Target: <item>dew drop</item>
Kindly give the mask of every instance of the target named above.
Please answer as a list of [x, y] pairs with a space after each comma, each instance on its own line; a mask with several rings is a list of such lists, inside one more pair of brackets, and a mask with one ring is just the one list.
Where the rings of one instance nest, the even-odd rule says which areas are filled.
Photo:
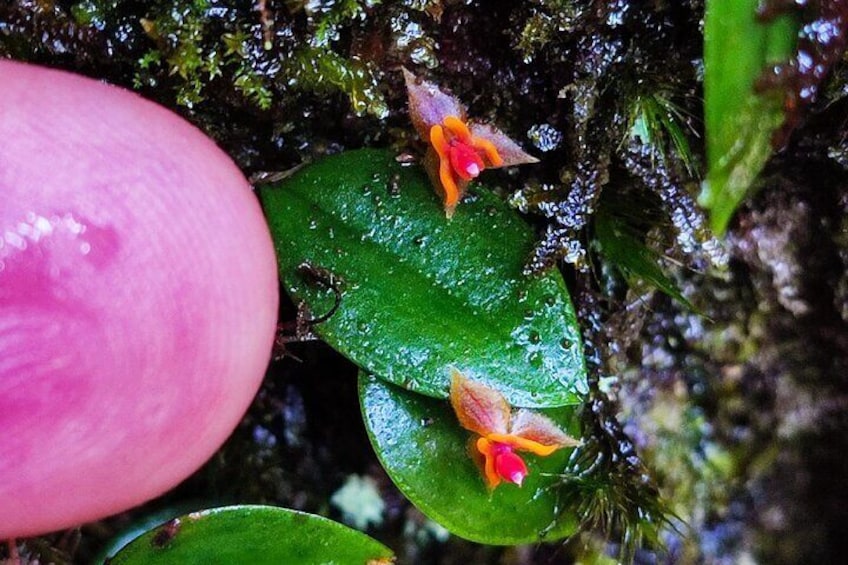
[[542, 354], [538, 352], [534, 352], [529, 356], [528, 360], [531, 366], [535, 369], [541, 369], [543, 365], [543, 358]]
[[388, 191], [391, 197], [396, 197], [400, 196], [401, 192], [400, 185], [400, 175], [396, 173], [392, 176], [388, 185]]
[[417, 388], [417, 382], [413, 379], [409, 377], [407, 377], [402, 380], [401, 385], [404, 388], [409, 390], [413, 390]]

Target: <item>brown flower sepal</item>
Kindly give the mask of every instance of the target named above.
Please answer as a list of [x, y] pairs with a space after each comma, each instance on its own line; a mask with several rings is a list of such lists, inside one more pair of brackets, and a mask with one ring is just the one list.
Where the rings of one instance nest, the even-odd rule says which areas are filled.
[[453, 370], [450, 392], [450, 401], [461, 426], [479, 436], [473, 444], [473, 448], [481, 456], [484, 478], [489, 488], [494, 490], [503, 480], [520, 486], [529, 472], [525, 462], [515, 451], [526, 451], [542, 457], [550, 455], [561, 448], [578, 446], [581, 442], [569, 436], [547, 417], [527, 409], [513, 411], [502, 394], [480, 383], [468, 379], [457, 370]]
[[539, 162], [536, 158], [523, 151], [519, 145], [492, 125], [468, 122], [465, 108], [458, 99], [440, 90], [435, 84], [420, 79], [407, 70], [403, 69], [409, 101], [409, 112], [413, 125], [421, 137], [429, 146], [424, 159], [424, 165], [438, 193], [442, 196], [447, 217], [450, 218], [466, 190], [467, 184], [487, 168], [497, 168]]

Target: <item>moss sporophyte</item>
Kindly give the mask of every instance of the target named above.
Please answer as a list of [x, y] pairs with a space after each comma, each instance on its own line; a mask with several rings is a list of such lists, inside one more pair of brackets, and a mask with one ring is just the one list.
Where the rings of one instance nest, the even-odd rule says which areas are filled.
[[528, 452], [542, 457], [550, 455], [561, 448], [579, 446], [581, 442], [569, 436], [547, 417], [527, 409], [513, 410], [501, 393], [480, 383], [470, 380], [454, 368], [452, 375], [450, 393], [450, 401], [461, 426], [477, 435], [471, 446], [471, 456], [481, 463], [484, 478], [489, 488], [493, 489], [504, 481], [521, 486], [529, 471], [526, 464], [516, 451]]
[[408, 95], [410, 117], [417, 132], [429, 146], [424, 159], [424, 166], [434, 186], [443, 199], [446, 215], [450, 218], [466, 190], [469, 181], [474, 180], [485, 168], [498, 168], [538, 162], [536, 158], [523, 151], [519, 145], [498, 129], [490, 125], [467, 121], [465, 107], [458, 99], [442, 91], [434, 84], [420, 79], [407, 70], [403, 69]]

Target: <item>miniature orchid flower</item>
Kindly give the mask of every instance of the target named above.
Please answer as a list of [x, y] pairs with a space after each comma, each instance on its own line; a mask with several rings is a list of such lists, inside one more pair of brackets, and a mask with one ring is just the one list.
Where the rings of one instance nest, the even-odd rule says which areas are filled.
[[408, 70], [403, 69], [408, 95], [410, 116], [414, 126], [421, 137], [429, 146], [424, 165], [437, 191], [443, 198], [446, 214], [449, 219], [466, 190], [467, 184], [487, 168], [497, 168], [539, 162], [536, 158], [523, 151], [519, 145], [498, 129], [490, 125], [467, 122], [465, 108], [459, 100], [439, 89], [435, 84], [419, 79]]
[[569, 436], [547, 417], [527, 409], [520, 409], [514, 412], [501, 393], [480, 383], [469, 380], [458, 371], [454, 370], [452, 375], [450, 401], [462, 427], [480, 436], [473, 442], [473, 448], [482, 458], [484, 479], [491, 490], [504, 481], [521, 486], [529, 472], [525, 463], [515, 451], [526, 451], [543, 457], [550, 455], [561, 448], [579, 446], [580, 442]]

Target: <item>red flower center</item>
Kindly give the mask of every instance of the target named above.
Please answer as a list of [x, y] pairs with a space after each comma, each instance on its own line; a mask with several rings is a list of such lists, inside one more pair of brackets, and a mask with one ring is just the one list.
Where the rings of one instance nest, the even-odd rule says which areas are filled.
[[449, 143], [449, 147], [448, 152], [451, 165], [455, 173], [462, 179], [467, 181], [477, 177], [485, 167], [483, 160], [474, 147], [458, 138], [453, 138]]
[[494, 167], [503, 166], [504, 162], [495, 146], [491, 141], [472, 135], [468, 126], [457, 116], [446, 116], [442, 124], [432, 124], [429, 133], [429, 140], [439, 159], [438, 171], [440, 184], [444, 192], [445, 208], [449, 217], [465, 190], [464, 184], [478, 176], [486, 166], [484, 158]]
[[494, 458], [494, 466], [497, 473], [503, 480], [521, 486], [528, 473], [527, 467], [523, 460], [516, 454], [511, 446], [502, 443], [492, 442], [492, 455]]

